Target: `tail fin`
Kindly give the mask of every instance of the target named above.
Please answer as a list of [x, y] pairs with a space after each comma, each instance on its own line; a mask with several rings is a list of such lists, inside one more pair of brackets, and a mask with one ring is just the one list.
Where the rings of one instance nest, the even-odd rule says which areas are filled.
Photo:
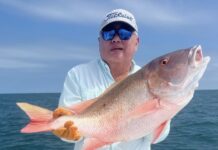
[[21, 131], [21, 133], [32, 133], [37, 132], [50, 131], [52, 130], [50, 126], [50, 124], [53, 118], [53, 112], [47, 109], [42, 108], [34, 105], [32, 105], [28, 103], [17, 103], [18, 106], [28, 115], [30, 119], [30, 123], [25, 126]]

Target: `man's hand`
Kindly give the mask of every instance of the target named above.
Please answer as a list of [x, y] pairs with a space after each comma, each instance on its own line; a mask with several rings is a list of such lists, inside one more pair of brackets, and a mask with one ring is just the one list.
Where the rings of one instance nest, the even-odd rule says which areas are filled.
[[[81, 136], [79, 132], [78, 131], [77, 127], [75, 127], [72, 121], [67, 121], [66, 123], [65, 121], [64, 127], [62, 127], [52, 131], [54, 135], [55, 135], [62, 138], [69, 140], [73, 140], [75, 141], [79, 140]], [[53, 113], [53, 118], [57, 118], [64, 115], [71, 115], [73, 114], [70, 110], [62, 108], [57, 108]]]
[[53, 113], [53, 118], [55, 119], [61, 116], [66, 115], [72, 115], [73, 114], [70, 110], [60, 107], [56, 109], [55, 109]]

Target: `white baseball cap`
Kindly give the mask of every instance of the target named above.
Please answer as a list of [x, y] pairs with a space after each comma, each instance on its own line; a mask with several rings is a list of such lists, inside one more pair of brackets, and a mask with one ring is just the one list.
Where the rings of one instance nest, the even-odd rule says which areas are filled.
[[110, 11], [112, 12], [107, 13], [105, 18], [102, 22], [100, 27], [100, 31], [106, 26], [111, 23], [116, 22], [123, 22], [129, 25], [137, 32], [138, 32], [138, 29], [135, 18], [133, 15], [133, 14], [126, 10], [122, 9], [116, 9], [114, 10]]

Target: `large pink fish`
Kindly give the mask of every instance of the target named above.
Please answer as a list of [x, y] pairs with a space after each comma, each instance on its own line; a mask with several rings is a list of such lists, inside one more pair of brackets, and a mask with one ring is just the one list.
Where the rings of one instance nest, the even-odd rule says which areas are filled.
[[25, 111], [32, 121], [20, 131], [23, 133], [30, 133], [35, 132], [50, 131], [64, 126], [64, 122], [71, 120], [78, 129], [78, 130], [82, 136], [86, 137], [83, 147], [83, 149], [88, 150], [95, 149], [111, 143], [122, 141], [127, 141], [139, 138], [148, 135], [152, 135], [152, 141], [154, 144], [162, 132], [168, 121], [172, 119], [175, 115], [189, 103], [193, 96], [195, 90], [198, 86], [198, 83], [204, 72], [210, 59], [209, 57], [203, 57], [201, 46], [196, 46], [186, 49], [178, 50], [155, 59], [146, 65], [141, 69], [135, 73], [129, 76], [125, 79], [113, 85], [101, 95], [95, 99], [83, 102], [71, 107], [78, 115], [66, 116], [62, 116], [56, 119], [52, 119], [52, 111], [26, 103], [18, 103], [18, 106]]

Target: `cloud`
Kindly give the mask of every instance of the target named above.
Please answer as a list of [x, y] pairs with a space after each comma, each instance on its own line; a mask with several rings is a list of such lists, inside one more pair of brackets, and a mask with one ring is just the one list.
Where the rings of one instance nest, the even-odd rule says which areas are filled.
[[25, 12], [29, 12], [27, 13], [30, 14], [50, 19], [65, 21], [82, 23], [85, 22], [89, 22], [93, 23], [94, 22], [98, 22], [102, 19], [104, 12], [104, 7], [99, 7], [99, 5], [97, 2], [87, 1], [88, 2], [74, 0], [76, 1], [67, 0], [63, 1], [54, 0], [52, 1], [41, 1], [43, 0], [33, 1], [29, 2], [29, 1], [14, 0], [10, 1], [4, 0], [1, 3], [14, 7]]
[[155, 26], [159, 25], [158, 26], [162, 25], [169, 26], [179, 26], [190, 25], [205, 24], [209, 24], [209, 23], [214, 21], [213, 17], [214, 18], [216, 18], [216, 15], [211, 10], [207, 9], [200, 9], [200, 2], [194, 5], [190, 3], [191, 2], [187, 3], [181, 1], [167, 0], [162, 1], [160, 0], [159, 1], [149, 0], [143, 1], [145, 0], [132, 1], [114, 0], [118, 5], [122, 5], [129, 9], [136, 14], [137, 19], [139, 23]]
[[25, 46], [21, 45], [20, 46], [12, 47], [7, 46], [5, 47], [0, 47], [0, 54], [1, 52], [0, 59], [0, 68], [4, 69], [6, 68], [10, 69], [21, 68], [43, 68], [48, 67], [49, 63], [55, 63], [67, 61], [71, 60], [76, 61], [86, 61], [91, 60], [97, 57], [97, 50], [96, 53], [92, 51], [90, 51], [90, 47], [84, 47], [68, 45], [58, 45], [60, 46], [51, 45], [46, 47], [33, 45], [29, 46]]
[[157, 2], [146, 0], [148, 1], [138, 0], [137, 2], [135, 1], [126, 1], [124, 4], [123, 1], [116, 1], [117, 4], [123, 4], [125, 7], [130, 9], [137, 14], [136, 18], [141, 22], [145, 23], [146, 24], [165, 23], [166, 24], [175, 24], [180, 23], [182, 22], [182, 18], [178, 16], [178, 14], [172, 12], [173, 10], [172, 8], [168, 7], [169, 8], [163, 7], [165, 6], [160, 4], [162, 3], [155, 3]]
[[0, 69], [14, 69], [29, 68], [42, 68], [46, 67], [46, 65], [41, 63], [35, 63], [27, 62], [19, 60], [13, 59], [0, 59]]
[[185, 3], [181, 1], [166, 0], [164, 1], [143, 0], [131, 1], [115, 0], [108, 2], [103, 2], [107, 4], [98, 3], [100, 2], [95, 0], [91, 1], [83, 1], [75, 0], [73, 1], [69, 0], [61, 1], [57, 0], [49, 1], [39, 0], [35, 1], [7, 0], [2, 0], [1, 3], [11, 6], [28, 13], [33, 15], [50, 19], [80, 23], [99, 23], [99, 22], [109, 10], [117, 8], [125, 8], [131, 10], [135, 15], [138, 21], [143, 24], [152, 25], [179, 26], [184, 25], [189, 25], [201, 23], [209, 23], [214, 21], [214, 15], [212, 11], [199, 9], [199, 7], [194, 5], [187, 8], [187, 5], [190, 5], [190, 3]]

